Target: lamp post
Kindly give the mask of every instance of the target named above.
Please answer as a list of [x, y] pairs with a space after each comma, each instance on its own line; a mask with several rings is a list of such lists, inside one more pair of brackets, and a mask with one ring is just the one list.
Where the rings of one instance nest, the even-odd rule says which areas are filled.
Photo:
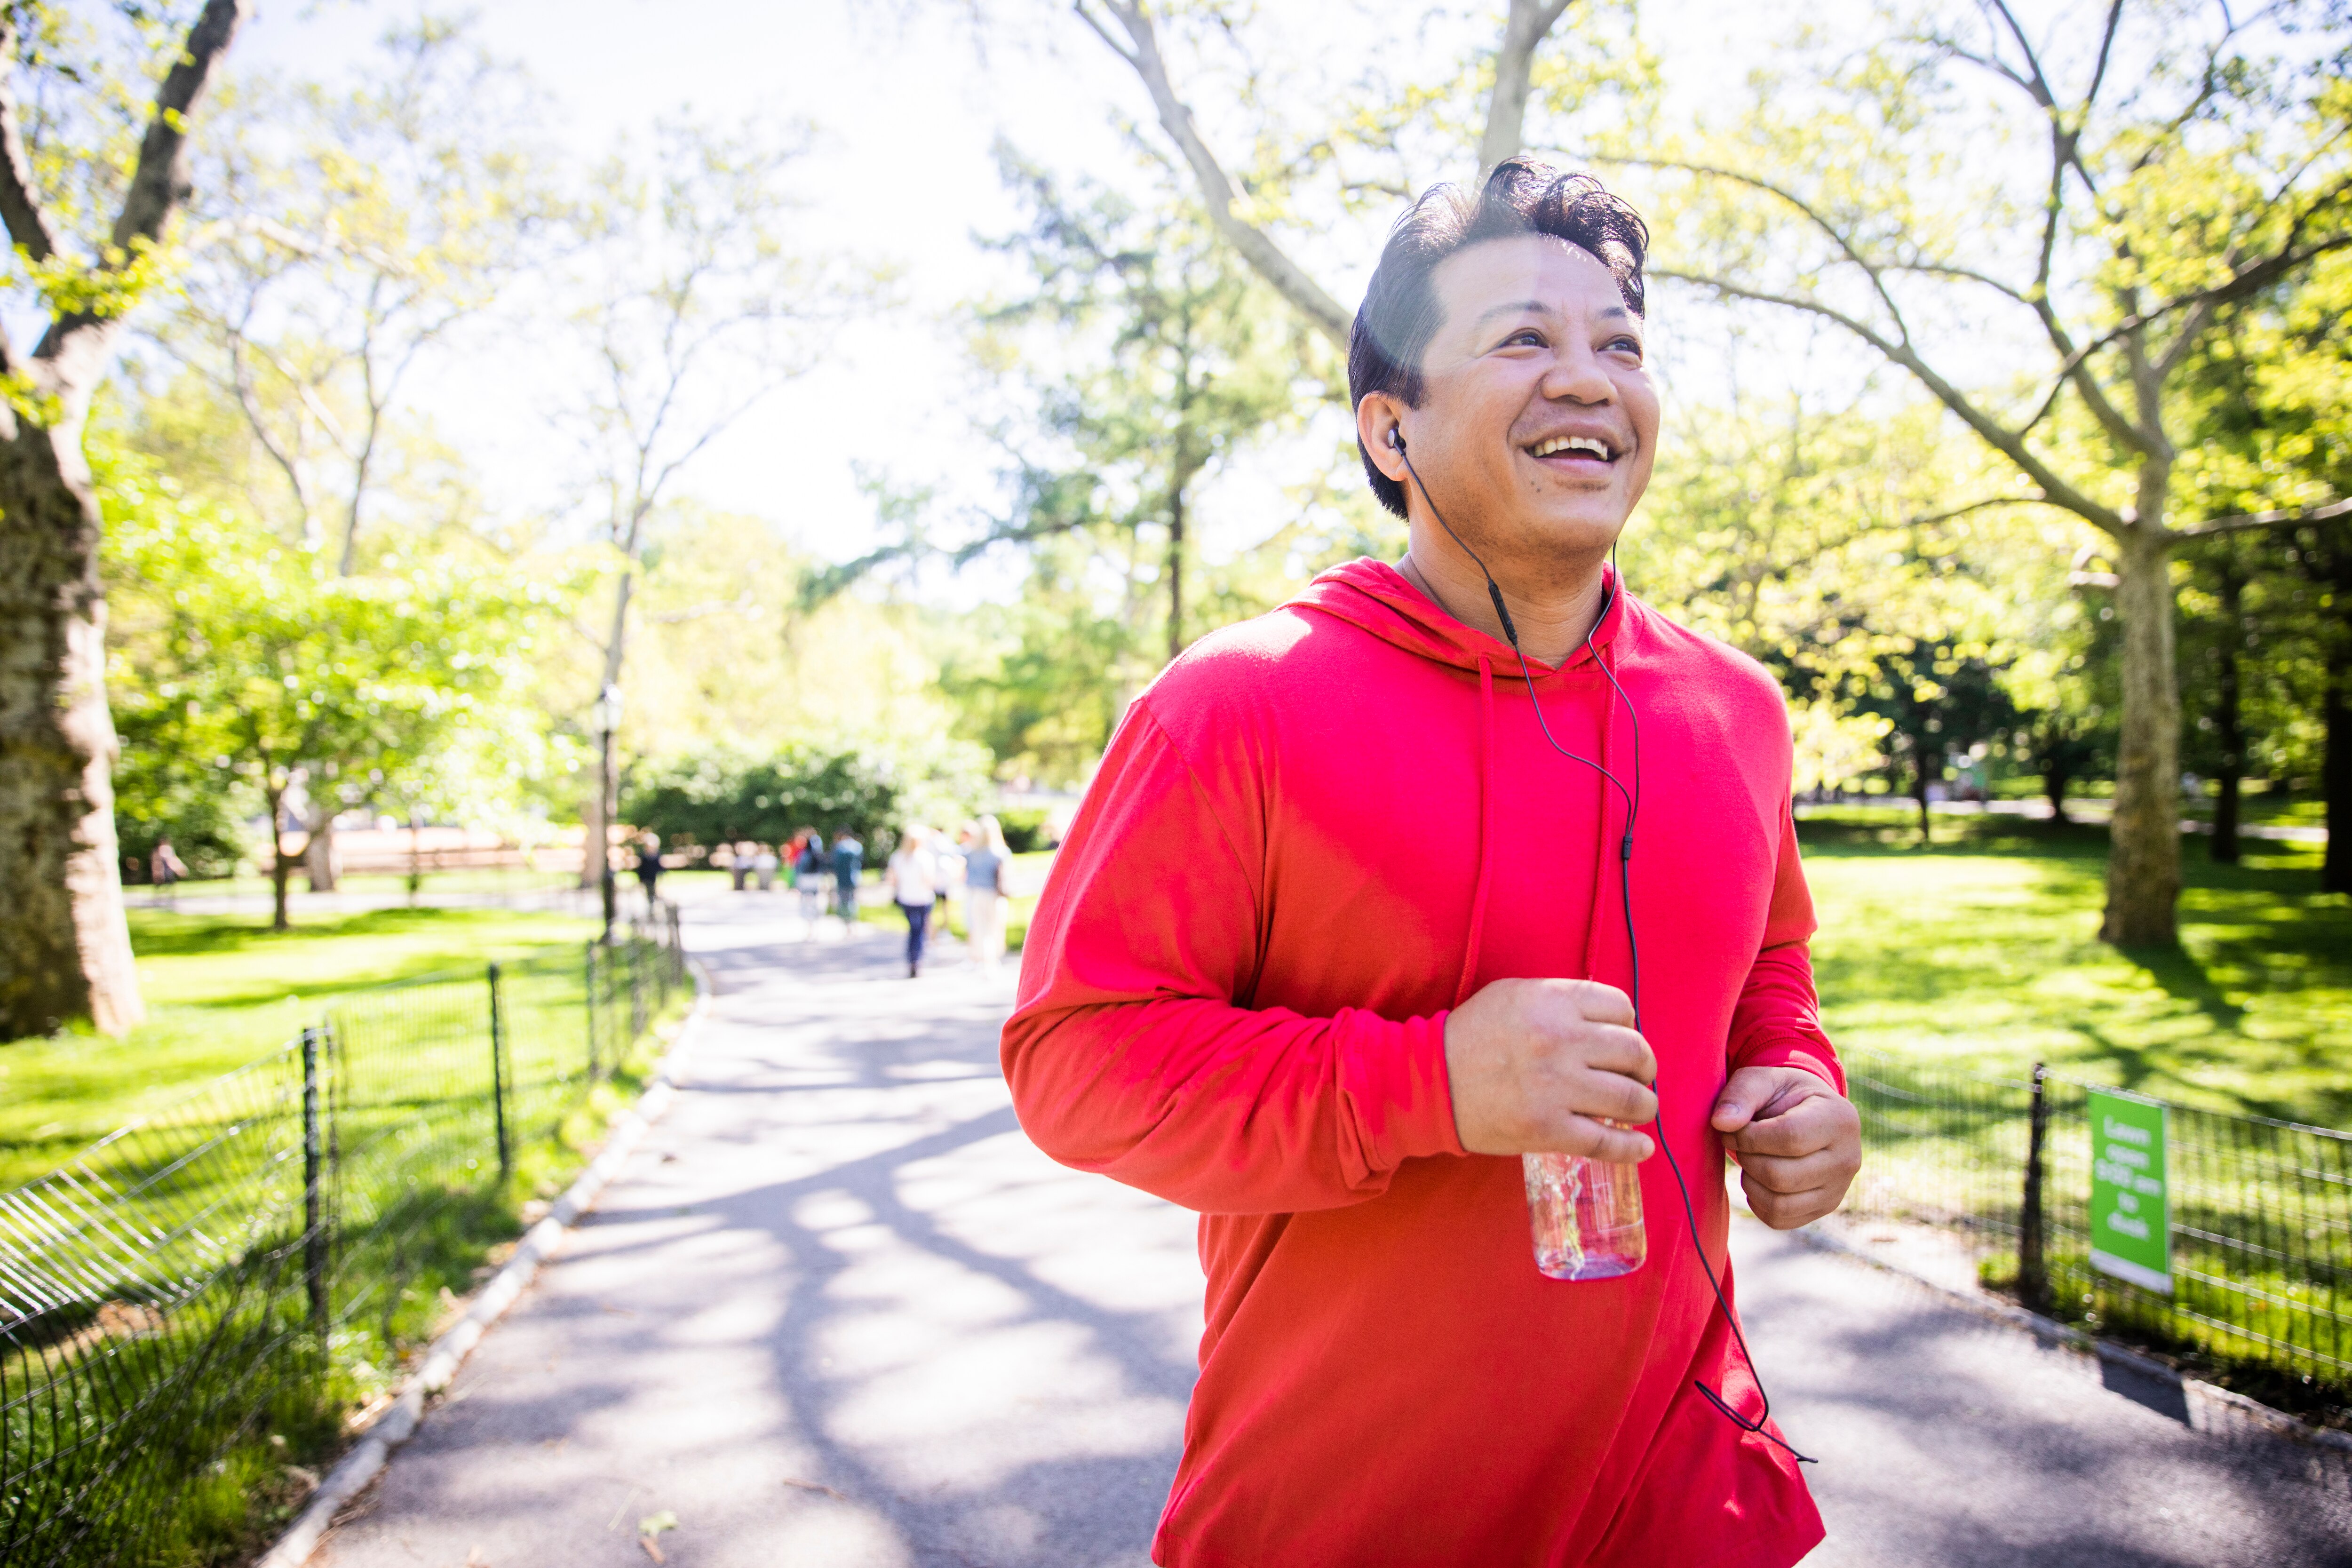
[[617, 888], [612, 853], [610, 828], [615, 806], [614, 736], [622, 711], [623, 695], [617, 683], [605, 683], [593, 708], [593, 719], [599, 736], [600, 825], [604, 842], [593, 847], [601, 858], [600, 880], [604, 943], [611, 944], [616, 918]]

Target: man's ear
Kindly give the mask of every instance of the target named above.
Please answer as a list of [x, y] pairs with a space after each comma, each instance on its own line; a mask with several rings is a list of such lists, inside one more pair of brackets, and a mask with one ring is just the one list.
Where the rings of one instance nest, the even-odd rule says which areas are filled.
[[1391, 433], [1400, 430], [1406, 408], [1399, 400], [1382, 392], [1367, 393], [1357, 405], [1358, 436], [1374, 466], [1386, 477], [1399, 483], [1405, 482], [1406, 470], [1403, 458], [1391, 441]]

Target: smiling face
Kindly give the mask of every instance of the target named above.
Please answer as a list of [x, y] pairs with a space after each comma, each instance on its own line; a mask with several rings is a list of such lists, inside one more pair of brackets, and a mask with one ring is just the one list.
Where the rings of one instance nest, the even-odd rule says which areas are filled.
[[1427, 506], [1386, 439], [1390, 425], [1400, 426], [1415, 469], [1454, 531], [1495, 568], [1557, 579], [1588, 573], [1612, 543], [1646, 487], [1654, 461], [1660, 400], [1645, 364], [1643, 321], [1628, 310], [1607, 267], [1590, 252], [1550, 236], [1527, 235], [1475, 244], [1444, 259], [1431, 277], [1442, 319], [1421, 358], [1424, 394], [1416, 408], [1380, 393], [1365, 396], [1359, 426], [1382, 471], [1405, 483], [1416, 520]]

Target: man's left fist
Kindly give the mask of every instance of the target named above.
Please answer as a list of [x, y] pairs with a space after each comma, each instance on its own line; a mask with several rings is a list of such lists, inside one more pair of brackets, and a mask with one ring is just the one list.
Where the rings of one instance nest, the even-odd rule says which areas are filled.
[[1719, 1097], [1709, 1123], [1722, 1136], [1727, 1153], [1741, 1168], [1743, 1191], [1753, 1213], [1774, 1229], [1794, 1229], [1835, 1211], [1862, 1163], [1859, 1117], [1854, 1106], [1816, 1074], [1794, 1067], [1749, 1067], [1734, 1071]]

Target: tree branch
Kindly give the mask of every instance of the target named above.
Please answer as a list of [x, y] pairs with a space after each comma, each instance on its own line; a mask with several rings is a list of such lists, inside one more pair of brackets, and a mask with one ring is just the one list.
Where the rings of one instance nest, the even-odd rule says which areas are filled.
[[2224, 517], [2173, 531], [2177, 538], [2190, 540], [2239, 531], [2293, 526], [2352, 517], [2352, 498], [2345, 498], [2305, 509], [2292, 509]]
[[2186, 357], [2202, 329], [2219, 308], [2252, 295], [2317, 258], [2352, 245], [2352, 230], [2341, 231], [2298, 249], [2296, 242], [2315, 217], [2331, 206], [2344, 206], [2352, 195], [2352, 176], [2336, 184], [2294, 216], [2278, 249], [2237, 271], [2221, 285], [2193, 295], [2180, 297], [2147, 313], [2141, 320], [2153, 321], [2175, 310], [2186, 310], [2187, 317], [2158, 360], [2161, 374], [2168, 375]]
[[1122, 47], [1093, 16], [1086, 0], [1073, 0], [1076, 13], [1138, 76], [1149, 91], [1162, 126], [1192, 168], [1206, 212], [1216, 230], [1255, 271], [1343, 353], [1349, 347], [1352, 316], [1262, 231], [1233, 212], [1236, 194], [1232, 182], [1197, 132], [1191, 110], [1174, 90], [1159, 48], [1154, 26], [1139, 0], [1099, 0], [1125, 32], [1132, 47]]
[[178, 57], [162, 84], [111, 237], [112, 245], [127, 256], [137, 241], [153, 242], [189, 195], [191, 184], [186, 167], [187, 121], [219, 59], [252, 11], [253, 0], [208, 0], [191, 27]]
[[747, 589], [735, 599], [723, 601], [710, 601], [660, 613], [646, 615], [644, 618], [652, 624], [667, 625], [681, 624], [716, 615], [736, 613], [757, 618], [762, 608], [754, 594]]
[[1482, 174], [1523, 149], [1525, 114], [1530, 91], [1532, 58], [1536, 49], [1572, 0], [1510, 0], [1504, 33], [1496, 58], [1495, 79], [1477, 155]]
[[56, 233], [36, 191], [23, 135], [14, 84], [20, 39], [15, 6], [0, 12], [0, 216], [13, 242], [34, 265], [48, 260], [57, 249]]
[[869, 574], [897, 560], [916, 561], [931, 552], [928, 545], [919, 542], [902, 542], [882, 545], [854, 560], [831, 565], [812, 574], [803, 584], [797, 607], [803, 612], [813, 612], [846, 591]]
[[295, 497], [300, 524], [307, 542], [315, 529], [314, 508], [299, 458], [294, 450], [282, 445], [269, 427], [249, 371], [245, 352], [247, 341], [241, 331], [233, 329], [226, 335], [233, 393], [252, 433], [266, 453], [285, 473]]
[[1799, 310], [1832, 322], [1863, 340], [1894, 363], [1908, 372], [1947, 407], [1997, 450], [2016, 463], [2026, 478], [2044, 491], [2040, 500], [2074, 513], [2106, 532], [2120, 535], [2128, 525], [2119, 513], [2096, 502], [2074, 487], [2027, 446], [2020, 435], [2000, 425], [1949, 381], [1933, 369], [1908, 344], [1896, 342], [1855, 318], [1816, 301], [1758, 290], [1715, 277], [1653, 267], [1651, 275], [1713, 290], [1719, 295]]
[[2015, 303], [2030, 305], [2032, 301], [2027, 293], [2010, 283], [1985, 272], [1955, 264], [1923, 261], [1890, 262], [1883, 264], [1883, 271], [1972, 282], [1991, 289]]
[[[2127, 334], [2155, 323], [2175, 311], [2225, 305], [2252, 295], [2313, 260], [2352, 245], [2352, 231], [2346, 231], [2298, 249], [2288, 247], [2273, 252], [2218, 285], [2172, 298], [2125, 318], [2101, 335], [2072, 350], [2059, 370], [2061, 380], [2071, 377], [2085, 358], [2110, 346]], [[2352, 183], [2328, 194], [2328, 200], [2341, 200]]]
[[1904, 344], [1909, 342], [1909, 331], [1900, 310], [1885, 283], [1882, 268], [1865, 258], [1845, 232], [1792, 191], [1759, 175], [1720, 166], [1674, 160], [1628, 157], [1608, 160], [1637, 166], [1669, 170], [1724, 180], [1769, 195], [1795, 210], [1824, 235], [1848, 261], [1864, 274]]
[[1999, 496], [1979, 500], [1942, 511], [1911, 517], [1905, 520], [1906, 526], [1923, 526], [1951, 520], [1980, 510], [2001, 506], [2052, 504], [2046, 496]]
[[2046, 120], [2050, 133], [2051, 164], [2034, 281], [2025, 297], [2063, 363], [2050, 393], [2020, 435], [2035, 427], [2054, 405], [2061, 389], [2071, 381], [2099, 424], [2119, 445], [2147, 453], [2162, 443], [2123, 416], [2085, 364], [2090, 350], [2078, 350], [2052, 302], [2050, 285], [2064, 207], [2064, 181], [2070, 169], [2095, 197], [2098, 187], [2079, 152], [2083, 129], [2103, 82], [2121, 8], [2121, 0], [2111, 0], [2097, 69], [2079, 109], [2072, 118], [2062, 109], [2030, 39], [2005, 0], [1979, 0], [1979, 8], [2004, 27], [2026, 61], [2023, 74], [2009, 67], [1991, 53], [1980, 55], [1951, 44], [1944, 45], [1952, 56], [1993, 72], [2022, 90]]
[[2030, 76], [2022, 79], [2011, 75], [2047, 110], [2055, 110], [2055, 97], [2032, 46], [2005, 0], [1990, 0], [1989, 8], [1999, 16], [2024, 58]]
[[[2132, 423], [2115, 404], [2087, 364], [2091, 349], [2078, 349], [2050, 301], [2045, 277], [2038, 282], [2032, 306], [2053, 349], [2060, 354], [2061, 364], [2053, 391], [2042, 412], [2045, 414], [2053, 404], [2060, 386], [2072, 383], [2096, 420], [2120, 446], [2145, 453], [2154, 450], [2156, 445], [2143, 429]], [[2120, 329], [2100, 339], [2103, 345], [2127, 335]]]
[[2123, 0], [2111, 0], [2092, 80], [2084, 93], [2083, 110], [2085, 118], [2102, 89], [2112, 58], [2112, 51], [2118, 31], [2124, 6]]

